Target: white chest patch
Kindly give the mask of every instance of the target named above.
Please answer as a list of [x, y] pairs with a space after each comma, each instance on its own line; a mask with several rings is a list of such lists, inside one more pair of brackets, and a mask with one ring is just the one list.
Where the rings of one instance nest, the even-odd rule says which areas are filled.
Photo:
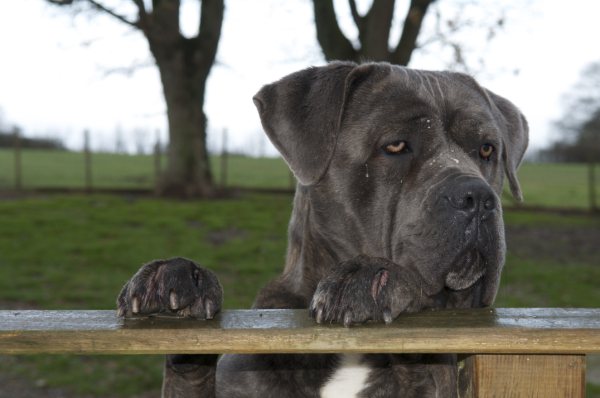
[[320, 389], [320, 398], [354, 398], [366, 387], [366, 383], [371, 369], [366, 365], [360, 362], [362, 354], [344, 354], [340, 356], [340, 364], [326, 384]]

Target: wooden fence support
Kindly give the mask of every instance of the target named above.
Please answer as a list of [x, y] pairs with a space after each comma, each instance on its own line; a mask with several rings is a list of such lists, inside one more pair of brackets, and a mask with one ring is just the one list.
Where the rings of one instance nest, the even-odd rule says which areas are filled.
[[156, 195], [159, 192], [161, 180], [162, 167], [161, 163], [162, 157], [162, 151], [160, 137], [160, 130], [156, 130], [156, 141], [154, 147], [154, 191]]
[[589, 198], [589, 202], [590, 209], [593, 213], [599, 210], [597, 205], [596, 194], [596, 182], [595, 169], [596, 163], [591, 159], [588, 163], [588, 180]]
[[84, 159], [85, 181], [85, 190], [87, 193], [91, 193], [93, 188], [92, 183], [92, 164], [91, 160], [90, 137], [89, 130], [85, 130], [83, 134], [84, 136]]
[[570, 355], [566, 354], [555, 355], [547, 354], [478, 354], [469, 356], [463, 361], [459, 396], [463, 398], [506, 397], [556, 398], [585, 396], [585, 355], [579, 354]]
[[288, 175], [289, 175], [289, 187], [292, 191], [295, 190], [296, 186], [296, 179], [293, 173], [290, 168]]
[[21, 147], [21, 141], [20, 132], [18, 128], [14, 128], [13, 132], [14, 142], [14, 157], [15, 165], [14, 163], [15, 182], [14, 180], [15, 186], [15, 190], [19, 192], [22, 188], [22, 170]]
[[220, 162], [221, 162], [220, 167], [220, 187], [225, 188], [227, 184], [228, 164], [228, 133], [227, 129], [224, 129], [222, 135], [222, 148]]

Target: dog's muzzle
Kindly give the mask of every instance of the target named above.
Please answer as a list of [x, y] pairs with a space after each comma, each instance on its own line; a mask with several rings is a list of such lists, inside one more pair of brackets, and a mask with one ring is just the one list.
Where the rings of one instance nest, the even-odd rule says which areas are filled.
[[494, 243], [500, 232], [497, 221], [499, 214], [499, 202], [495, 193], [485, 181], [472, 177], [458, 177], [444, 192], [442, 203], [451, 230], [456, 236], [451, 240], [457, 244], [458, 251], [455, 257], [451, 262], [449, 270], [445, 278], [445, 286], [452, 290], [463, 290], [470, 287], [486, 274], [489, 266], [495, 267], [495, 261], [499, 256], [499, 245]]

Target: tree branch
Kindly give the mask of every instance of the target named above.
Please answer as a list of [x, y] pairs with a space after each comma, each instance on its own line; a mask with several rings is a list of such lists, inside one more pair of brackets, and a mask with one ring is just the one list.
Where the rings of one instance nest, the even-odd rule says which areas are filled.
[[99, 68], [102, 72], [104, 78], [114, 74], [119, 74], [124, 75], [128, 77], [132, 76], [134, 73], [144, 68], [152, 67], [156, 67], [156, 62], [153, 60], [147, 60], [145, 61], [135, 62], [129, 66], [106, 68], [101, 67]]
[[416, 41], [421, 28], [424, 17], [430, 4], [436, 0], [411, 0], [410, 6], [406, 16], [400, 40], [392, 56], [392, 62], [401, 65], [407, 65], [410, 60], [412, 53], [416, 46]]
[[[94, 0], [85, 0], [89, 3], [95, 8], [103, 12], [104, 12], [120, 21], [135, 28], [140, 28], [139, 23], [138, 21], [134, 22], [129, 20], [123, 16], [118, 14], [112, 10], [106, 7], [100, 3]], [[48, 0], [54, 2], [56, 2], [53, 0]]]
[[370, 9], [364, 18], [364, 22], [360, 32], [361, 46], [361, 56], [366, 59], [384, 61], [389, 61], [391, 56], [388, 44], [389, 38], [394, 12], [395, 4], [395, 0], [374, 0]]
[[316, 30], [317, 30], [317, 38], [327, 60], [355, 60], [357, 55], [356, 51], [349, 40], [345, 37], [339, 27], [336, 16], [332, 0], [313, 0]]
[[359, 30], [360, 32], [363, 19], [363, 17], [359, 15], [356, 4], [355, 0], [348, 0], [349, 5], [353, 19], [355, 23]]
[[200, 26], [198, 36], [198, 41], [203, 51], [203, 56], [206, 57], [208, 68], [213, 64], [216, 54], [220, 37], [224, 11], [224, 0], [202, 0], [201, 9]]
[[137, 7], [140, 18], [140, 20], [146, 17], [147, 15], [147, 13], [143, 0], [132, 0], [133, 2], [136, 6]]

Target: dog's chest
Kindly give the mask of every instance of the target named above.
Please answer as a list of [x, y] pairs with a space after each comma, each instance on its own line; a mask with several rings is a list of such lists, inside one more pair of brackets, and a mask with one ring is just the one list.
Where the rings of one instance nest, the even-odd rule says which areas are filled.
[[361, 362], [362, 354], [344, 354], [340, 356], [340, 364], [331, 377], [320, 390], [320, 398], [340, 398], [338, 397], [353, 398], [358, 397], [358, 394], [366, 387], [371, 369], [369, 366]]

